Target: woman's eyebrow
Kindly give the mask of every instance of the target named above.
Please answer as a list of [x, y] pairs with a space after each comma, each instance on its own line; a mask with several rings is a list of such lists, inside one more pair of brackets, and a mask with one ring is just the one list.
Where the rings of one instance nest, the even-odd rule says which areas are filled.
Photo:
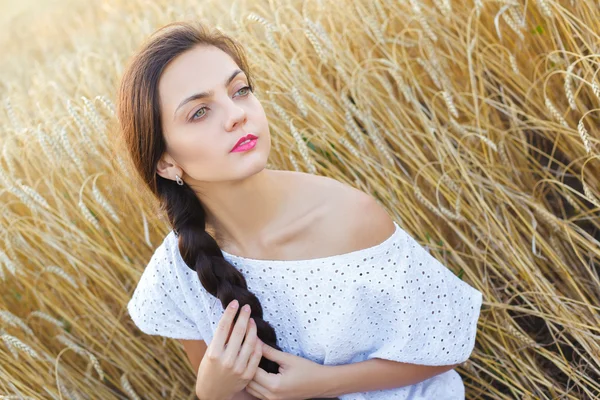
[[[174, 113], [174, 117], [179, 109], [186, 104], [191, 101], [197, 100], [213, 96], [215, 91], [210, 91], [197, 93], [190, 96], [185, 99], [179, 104]], [[236, 76], [243, 71], [238, 69], [231, 74], [229, 78], [225, 81], [224, 86], [227, 87]]]

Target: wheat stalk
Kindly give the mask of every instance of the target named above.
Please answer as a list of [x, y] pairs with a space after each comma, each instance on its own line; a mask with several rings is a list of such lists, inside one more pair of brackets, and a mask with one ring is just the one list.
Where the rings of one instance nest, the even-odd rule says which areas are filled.
[[590, 188], [586, 183], [585, 181], [580, 182], [582, 183], [584, 194], [587, 199], [596, 206], [600, 208], [600, 201], [594, 194]]
[[79, 209], [87, 221], [91, 223], [96, 229], [100, 231], [101, 227], [97, 219], [92, 214], [82, 200], [81, 199], [78, 203], [78, 205]]
[[130, 177], [131, 177], [131, 173], [130, 173], [129, 169], [125, 163], [123, 159], [120, 155], [116, 155], [116, 157], [115, 158], [119, 167], [125, 176]]
[[544, 16], [550, 19], [553, 18], [553, 14], [548, 4], [547, 0], [536, 0], [536, 2], [539, 8]]
[[3, 321], [12, 326], [19, 327], [24, 330], [27, 334], [31, 336], [35, 336], [33, 331], [26, 325], [24, 321], [10, 312], [6, 310], [0, 310], [0, 317]]
[[151, 242], [150, 237], [148, 222], [144, 212], [142, 212], [142, 216], [144, 233], [144, 237], [146, 244], [150, 247], [152, 247], [153, 246]]
[[23, 128], [16, 115], [13, 106], [9, 97], [7, 97], [4, 102], [6, 112], [9, 118], [9, 120], [13, 129], [17, 131], [21, 131]]
[[96, 201], [107, 213], [116, 223], [120, 223], [121, 221], [119, 217], [113, 207], [109, 203], [99, 190], [96, 185], [97, 177], [96, 177], [93, 182], [92, 192], [93, 196]]
[[564, 84], [564, 88], [569, 105], [571, 109], [576, 110], [577, 108], [575, 101], [575, 98], [573, 92], [573, 85], [572, 80], [574, 65], [574, 63], [569, 65], [566, 71], [565, 79]]
[[369, 132], [369, 136], [372, 140], [379, 152], [383, 154], [385, 158], [391, 166], [395, 165], [395, 161], [386, 145], [383, 143], [383, 139], [379, 132], [378, 128], [372, 127]]
[[288, 124], [292, 123], [291, 122], [291, 118], [290, 117], [285, 110], [274, 101], [272, 96], [270, 93], [269, 96], [270, 96], [272, 101], [271, 105], [277, 114], [282, 120]]
[[308, 27], [321, 41], [321, 42], [325, 44], [329, 52], [335, 52], [336, 48], [328, 33], [319, 22], [313, 22], [308, 18], [304, 18], [304, 22]]
[[410, 4], [413, 11], [416, 15], [419, 22], [421, 26], [425, 32], [433, 41], [437, 41], [438, 39], [437, 35], [433, 31], [433, 30], [427, 21], [423, 13], [418, 0], [410, 0]]
[[[2, 334], [1, 337], [4, 342], [9, 349], [17, 349], [27, 354], [36, 359], [41, 359], [36, 351], [28, 345], [24, 343], [15, 337], [7, 334]], [[18, 353], [11, 350], [16, 359], [18, 359]]]
[[[16, 276], [17, 272], [17, 269], [14, 263], [4, 252], [0, 250], [0, 267], [3, 265], [10, 271], [12, 275]], [[4, 281], [4, 276], [2, 278]], [[1, 267], [0, 270], [2, 269]]]
[[557, 222], [557, 217], [555, 216], [547, 210], [540, 205], [536, 203], [533, 203], [532, 206], [533, 208], [537, 213], [546, 223], [552, 227], [555, 232], [559, 232], [560, 230], [560, 226]]
[[125, 374], [122, 374], [120, 380], [122, 388], [123, 388], [128, 395], [131, 400], [141, 400], [141, 399], [134, 390], [129, 381], [127, 378], [127, 373], [123, 373]]
[[346, 149], [350, 151], [350, 152], [357, 160], [361, 159], [361, 156], [357, 149], [347, 140], [343, 137], [341, 136], [338, 138], [338, 142], [343, 145]]
[[416, 199], [424, 205], [435, 214], [439, 217], [443, 218], [444, 216], [437, 207], [436, 207], [427, 199], [425, 197], [422, 193], [419, 187], [415, 184], [413, 185], [413, 189]]
[[451, 93], [445, 90], [443, 92], [442, 90], [442, 95], [446, 104], [448, 108], [448, 109], [454, 118], [458, 118], [459, 114], [457, 109], [453, 101]]
[[585, 148], [587, 154], [591, 154], [592, 152], [592, 147], [590, 141], [590, 136], [587, 130], [584, 125], [583, 118], [581, 118], [578, 124], [578, 131], [579, 135], [581, 138]]
[[91, 151], [96, 157], [100, 158], [102, 157], [95, 144], [90, 138], [90, 132], [86, 124], [75, 110], [70, 100], [67, 100], [67, 108], [68, 112], [72, 117], [84, 141], [86, 151]]
[[107, 125], [103, 121], [98, 112], [98, 111], [92, 101], [83, 96], [81, 98], [84, 104], [84, 113], [85, 115], [91, 123], [97, 133], [101, 134], [103, 139], [106, 139], [105, 130]]
[[329, 59], [328, 54], [325, 52], [318, 39], [313, 33], [312, 31], [308, 29], [304, 29], [304, 34], [311, 44], [319, 58], [323, 63], [327, 63]]
[[65, 327], [65, 324], [61, 321], [57, 319], [42, 311], [37, 310], [31, 312], [28, 317], [29, 318], [33, 317], [37, 317], [49, 322], [53, 324], [62, 329], [66, 328]]
[[297, 87], [295, 86], [294, 85], [291, 89], [291, 94], [303, 117], [307, 117], [308, 115], [308, 110]]
[[520, 72], [516, 58], [511, 52], [509, 55], [509, 61], [511, 68], [516, 75], [520, 74]]
[[10, 142], [8, 140], [3, 144], [2, 149], [2, 157], [6, 164], [9, 172], [11, 176], [16, 176], [16, 169], [13, 162], [13, 158], [11, 154], [8, 152], [9, 148], [9, 144]]
[[345, 114], [345, 129], [348, 133], [359, 146], [361, 148], [366, 150], [366, 142], [363, 134], [356, 123], [350, 111], [346, 109]]
[[292, 122], [290, 121], [289, 127], [293, 137], [297, 145], [301, 155], [305, 162], [308, 168], [308, 172], [312, 174], [316, 174], [316, 168], [311, 157], [309, 153], [308, 147], [302, 138], [300, 134]]
[[288, 155], [288, 157], [295, 171], [299, 172], [303, 172], [302, 171], [295, 157], [292, 153], [291, 150]]
[[594, 80], [592, 83], [592, 89], [594, 94], [600, 99], [600, 85]]
[[83, 176], [84, 168], [81, 159], [77, 155], [71, 146], [69, 140], [67, 136], [66, 128], [62, 127], [59, 131], [58, 137], [63, 149], [75, 164], [77, 168]]
[[89, 351], [76, 344], [70, 339], [66, 335], [60, 334], [54, 337], [60, 342], [80, 355], [88, 358], [90, 362], [87, 367], [91, 364], [97, 372], [99, 376], [100, 380], [104, 380], [104, 372], [101, 367], [96, 357]]
[[553, 117], [562, 125], [566, 127], [568, 127], [568, 123], [566, 121], [549, 98], [545, 96], [544, 97], [544, 102], [546, 107], [550, 112]]
[[334, 113], [335, 111], [332, 105], [327, 101], [313, 92], [308, 91], [307, 93], [315, 102], [321, 106], [326, 109], [326, 111], [330, 113]]
[[[516, 22], [512, 17], [511, 15], [506, 13], [506, 12], [501, 13], [503, 19], [507, 24], [517, 35], [521, 41], [525, 40], [524, 34], [522, 32], [521, 25]], [[512, 8], [514, 7], [509, 7], [509, 11]]]
[[95, 96], [95, 100], [98, 100], [111, 115], [112, 116], [116, 115], [115, 114], [115, 108], [113, 104], [109, 99], [104, 96]]
[[375, 41], [381, 45], [385, 45], [386, 41], [385, 36], [381, 28], [378, 23], [374, 18], [373, 16], [369, 15], [365, 15], [363, 18], [364, 21], [370, 29], [373, 34]]
[[476, 15], [479, 17], [484, 6], [482, 0], [474, 0], [475, 9], [476, 11]]
[[51, 208], [47, 201], [38, 193], [32, 188], [26, 185], [25, 186], [19, 178], [15, 182], [16, 184], [19, 188], [21, 190], [33, 200], [47, 210], [50, 210]]
[[411, 88], [407, 85], [401, 75], [401, 72], [396, 65], [386, 61], [385, 63], [389, 68], [388, 70], [392, 76], [392, 77], [403, 94], [404, 97], [407, 102], [411, 102], [414, 98], [414, 95]]
[[60, 154], [56, 151], [56, 147], [51, 142], [48, 135], [41, 130], [39, 125], [34, 131], [36, 137], [40, 143], [46, 157], [50, 162], [59, 161], [61, 158]]
[[525, 17], [518, 6], [514, 5], [515, 6], [509, 7], [508, 11], [511, 16], [513, 21], [521, 28], [525, 28], [526, 24]]
[[425, 70], [432, 80], [437, 88], [441, 90], [442, 86], [441, 83], [436, 71], [435, 70], [431, 65], [421, 58], [417, 58], [417, 63]]
[[75, 278], [74, 278], [68, 274], [62, 269], [60, 267], [54, 266], [46, 266], [40, 273], [40, 274], [47, 271], [62, 278], [68, 282], [72, 286], [76, 289], [78, 288], [78, 284], [76, 282]]
[[507, 324], [507, 329], [509, 333], [510, 334], [517, 339], [523, 343], [526, 347], [530, 347], [537, 348], [541, 347], [537, 342], [527, 335], [523, 333], [512, 325], [511, 324]]
[[2, 267], [2, 263], [0, 263], [0, 278], [3, 282], [4, 281], [6, 280], [6, 276], [4, 272], [4, 268]]
[[267, 40], [271, 47], [279, 51], [281, 50], [274, 37], [273, 32], [277, 31], [277, 28], [271, 23], [264, 18], [253, 12], [251, 12], [247, 17], [248, 20], [260, 23], [265, 29], [265, 35], [267, 38]]

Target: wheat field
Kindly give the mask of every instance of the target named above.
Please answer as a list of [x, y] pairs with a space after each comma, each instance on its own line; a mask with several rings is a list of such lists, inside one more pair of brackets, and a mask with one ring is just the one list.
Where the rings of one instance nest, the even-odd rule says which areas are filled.
[[42, 2], [2, 2], [0, 78], [0, 338], [0, 399], [193, 399], [195, 377], [179, 342], [139, 333], [128, 316], [125, 306], [149, 257], [169, 229], [152, 198], [142, 190], [118, 146], [114, 106], [116, 87], [125, 64], [140, 43], [157, 28], [175, 20], [201, 19], [237, 37], [247, 49], [259, 97], [270, 120], [272, 146], [269, 168], [295, 170], [332, 177], [373, 195], [393, 218], [445, 265], [484, 294], [476, 346], [470, 360], [457, 369], [466, 384], [468, 399], [600, 399], [600, 128], [600, 10], [596, 1], [438, 0], [329, 0], [202, 0], [107, 0], [99, 2], [59, 0]]

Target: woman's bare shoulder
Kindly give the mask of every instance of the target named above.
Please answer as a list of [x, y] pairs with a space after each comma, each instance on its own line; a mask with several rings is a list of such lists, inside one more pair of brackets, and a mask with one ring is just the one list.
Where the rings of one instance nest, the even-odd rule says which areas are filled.
[[325, 198], [334, 200], [352, 202], [358, 201], [362, 198], [368, 197], [369, 195], [354, 187], [346, 183], [330, 177], [295, 171], [278, 171], [284, 179], [293, 182], [294, 186], [308, 199], [316, 200]]
[[383, 242], [395, 232], [393, 221], [386, 209], [376, 201], [373, 196], [336, 179], [317, 175], [293, 172], [289, 171], [303, 188], [302, 194], [307, 202], [312, 202], [319, 205], [318, 217], [313, 219], [310, 237], [319, 238], [323, 244], [327, 243], [335, 248], [338, 253], [348, 252], [370, 247]]

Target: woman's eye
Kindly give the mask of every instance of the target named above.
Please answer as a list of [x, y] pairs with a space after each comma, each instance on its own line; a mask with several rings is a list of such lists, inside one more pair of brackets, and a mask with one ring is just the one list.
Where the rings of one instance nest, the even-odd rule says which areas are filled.
[[197, 118], [202, 118], [206, 113], [206, 107], [202, 107], [194, 113], [191, 119], [192, 120], [199, 119]]
[[252, 89], [248, 86], [246, 86], [235, 92], [238, 93], [242, 96], [248, 95], [251, 90]]

